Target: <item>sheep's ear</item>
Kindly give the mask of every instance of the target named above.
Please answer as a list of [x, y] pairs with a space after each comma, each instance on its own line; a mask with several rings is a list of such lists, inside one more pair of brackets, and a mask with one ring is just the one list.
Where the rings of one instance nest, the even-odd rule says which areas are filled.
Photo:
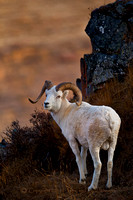
[[63, 94], [62, 98], [66, 98], [68, 95], [69, 91], [67, 90], [66, 89], [63, 93]]

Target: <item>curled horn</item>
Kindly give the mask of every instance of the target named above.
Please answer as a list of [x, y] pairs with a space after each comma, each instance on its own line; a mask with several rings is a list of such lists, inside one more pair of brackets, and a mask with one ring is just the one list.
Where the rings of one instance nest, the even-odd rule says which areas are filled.
[[35, 101], [34, 101], [29, 98], [28, 99], [30, 102], [34, 104], [37, 103], [44, 93], [47, 88], [48, 90], [52, 88], [53, 86], [52, 82], [50, 81], [48, 81], [46, 80], [39, 95]]
[[76, 97], [76, 103], [79, 107], [81, 105], [82, 101], [82, 94], [79, 88], [74, 84], [70, 82], [62, 82], [64, 83], [60, 83], [60, 84], [56, 86], [56, 91], [60, 90], [63, 91], [68, 90], [72, 90]]

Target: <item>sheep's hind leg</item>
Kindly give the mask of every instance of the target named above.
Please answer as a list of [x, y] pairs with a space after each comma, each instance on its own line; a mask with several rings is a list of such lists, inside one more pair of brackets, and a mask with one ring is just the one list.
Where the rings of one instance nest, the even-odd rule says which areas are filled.
[[115, 149], [111, 147], [111, 144], [108, 150], [108, 159], [107, 166], [108, 178], [106, 186], [107, 188], [111, 188], [112, 186], [112, 176], [113, 162], [114, 150]]
[[99, 178], [101, 171], [102, 164], [99, 156], [100, 150], [100, 148], [96, 148], [92, 147], [90, 150], [91, 155], [93, 160], [94, 165], [94, 169], [93, 178], [91, 184], [88, 188], [88, 192], [89, 191], [92, 189], [97, 189]]
[[74, 154], [75, 154], [76, 160], [78, 167], [80, 176], [79, 183], [84, 184], [86, 183], [85, 179], [86, 179], [82, 165], [82, 160], [80, 154], [79, 148], [77, 143], [76, 140], [72, 140], [68, 142], [70, 143], [69, 144]]
[[82, 165], [84, 172], [84, 173], [87, 178], [88, 173], [86, 163], [87, 151], [88, 149], [82, 146], [81, 147], [81, 155], [80, 153], [82, 161]]

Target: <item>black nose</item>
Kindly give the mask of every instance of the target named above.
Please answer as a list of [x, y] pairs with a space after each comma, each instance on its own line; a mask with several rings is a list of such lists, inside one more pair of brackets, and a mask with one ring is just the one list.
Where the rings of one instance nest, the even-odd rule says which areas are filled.
[[48, 102], [44, 102], [45, 107], [46, 107], [50, 104]]

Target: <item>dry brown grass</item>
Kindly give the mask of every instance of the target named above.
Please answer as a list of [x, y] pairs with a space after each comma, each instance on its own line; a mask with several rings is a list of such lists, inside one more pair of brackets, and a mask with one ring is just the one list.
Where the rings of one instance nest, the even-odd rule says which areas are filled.
[[128, 71], [128, 72], [125, 78], [122, 79], [125, 79], [119, 82], [117, 79], [113, 79], [106, 83], [104, 88], [101, 90], [99, 90], [95, 93], [91, 95], [87, 100], [93, 104], [100, 105], [107, 105], [113, 107], [116, 111], [117, 109], [120, 114], [126, 114], [124, 113], [128, 111], [131, 112], [133, 105], [133, 68], [129, 66]]

